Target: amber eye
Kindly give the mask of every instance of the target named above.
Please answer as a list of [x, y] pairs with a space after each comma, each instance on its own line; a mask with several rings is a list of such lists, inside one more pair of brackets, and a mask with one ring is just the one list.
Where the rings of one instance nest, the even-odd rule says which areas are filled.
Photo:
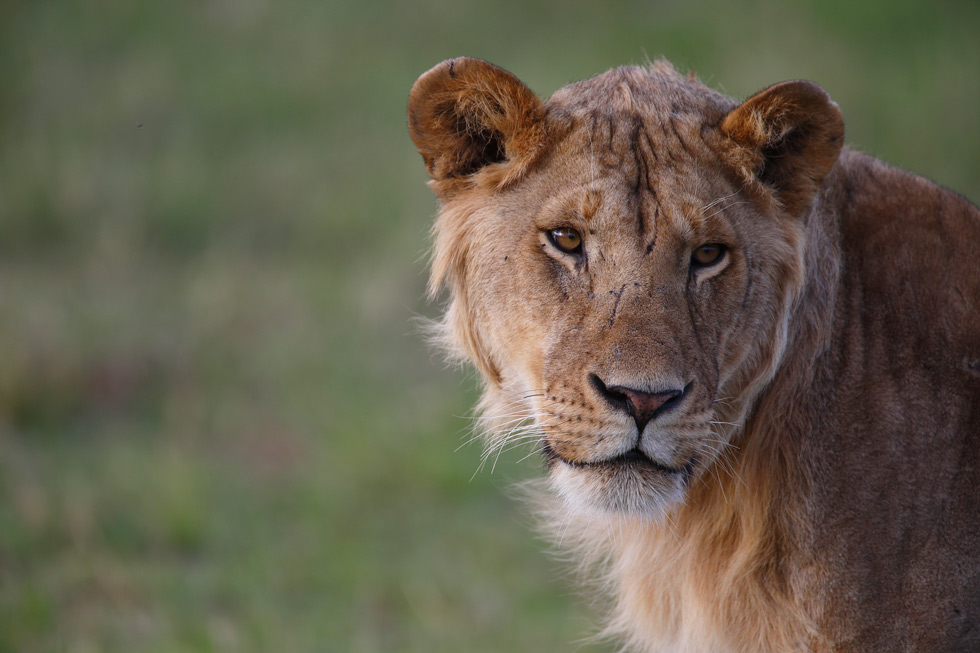
[[720, 261], [723, 257], [726, 250], [726, 246], [719, 244], [708, 244], [699, 247], [692, 252], [691, 263], [692, 267], [705, 267], [710, 266]]
[[582, 238], [578, 231], [569, 227], [563, 227], [551, 230], [548, 233], [549, 240], [560, 250], [566, 253], [573, 254], [581, 253], [582, 245]]

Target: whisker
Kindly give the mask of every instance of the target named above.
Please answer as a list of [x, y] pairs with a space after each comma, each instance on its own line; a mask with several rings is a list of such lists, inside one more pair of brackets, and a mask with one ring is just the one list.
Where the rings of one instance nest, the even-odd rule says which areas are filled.
[[699, 213], [705, 211], [717, 205], [722, 202], [735, 196], [739, 194], [744, 187], [744, 186], [729, 194], [715, 199], [699, 209]]
[[710, 214], [703, 216], [703, 219], [707, 220], [733, 207], [738, 205], [747, 204], [747, 202], [743, 201], [735, 202], [730, 204], [721, 206], [714, 211]]

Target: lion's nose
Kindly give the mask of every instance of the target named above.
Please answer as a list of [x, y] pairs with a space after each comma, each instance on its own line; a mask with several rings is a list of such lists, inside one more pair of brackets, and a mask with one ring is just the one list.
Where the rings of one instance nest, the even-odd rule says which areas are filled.
[[651, 392], [619, 385], [607, 386], [596, 374], [590, 374], [592, 384], [607, 402], [619, 409], [624, 410], [634, 419], [640, 433], [651, 420], [678, 404], [683, 397], [686, 389], [672, 389], [660, 392]]

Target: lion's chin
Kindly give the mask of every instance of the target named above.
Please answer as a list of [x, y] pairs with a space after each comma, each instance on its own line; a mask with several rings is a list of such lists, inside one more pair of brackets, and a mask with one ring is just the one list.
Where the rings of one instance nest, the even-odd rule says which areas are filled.
[[583, 465], [570, 463], [559, 459], [551, 466], [550, 483], [557, 494], [565, 500], [573, 511], [607, 513], [657, 519], [669, 513], [673, 507], [682, 502], [694, 472], [694, 461], [678, 469], [667, 468], [645, 459], [627, 455], [606, 462]]

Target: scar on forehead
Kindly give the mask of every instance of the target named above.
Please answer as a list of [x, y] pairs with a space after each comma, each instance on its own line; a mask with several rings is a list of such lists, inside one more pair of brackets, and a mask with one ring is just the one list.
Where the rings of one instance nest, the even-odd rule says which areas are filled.
[[593, 219], [601, 206], [602, 198], [601, 193], [597, 190], [591, 189], [587, 191], [583, 200], [582, 209], [583, 218], [588, 221]]

